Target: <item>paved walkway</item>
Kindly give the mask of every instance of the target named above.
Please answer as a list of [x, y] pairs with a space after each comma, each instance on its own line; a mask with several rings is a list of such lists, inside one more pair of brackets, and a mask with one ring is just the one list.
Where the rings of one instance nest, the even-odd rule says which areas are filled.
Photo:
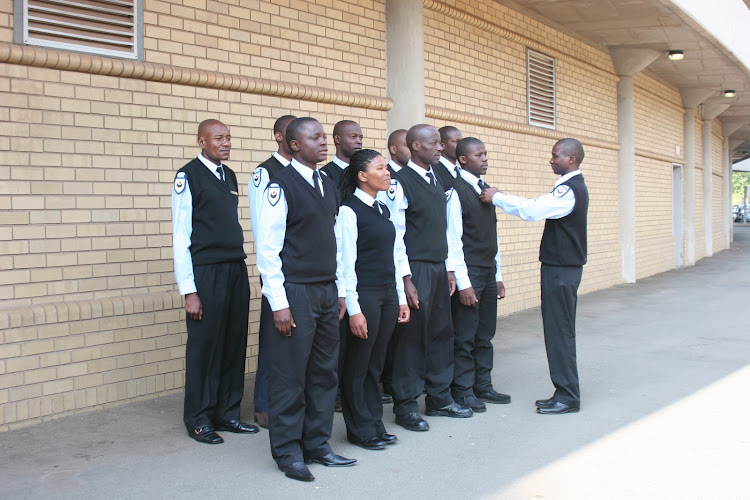
[[533, 400], [551, 395], [538, 308], [503, 318], [496, 342], [495, 388], [513, 395], [512, 405], [491, 406], [487, 412], [466, 420], [430, 418], [431, 431], [414, 434], [395, 426], [388, 407], [385, 425], [400, 437], [400, 443], [383, 451], [365, 451], [346, 443], [342, 416], [337, 413], [332, 444], [336, 452], [359, 459], [358, 466], [338, 470], [312, 465], [315, 483], [299, 483], [284, 478], [271, 459], [266, 430], [255, 436], [225, 434], [225, 445], [203, 446], [187, 438], [181, 422], [182, 399], [179, 395], [63, 418], [0, 435], [0, 498], [284, 498], [369, 499], [418, 497], [455, 498], [748, 498], [746, 475], [750, 460], [749, 391], [750, 382], [750, 227], [736, 226], [734, 247], [687, 269], [677, 270], [581, 297], [578, 317], [579, 363], [584, 403], [581, 413], [558, 416], [535, 415]]

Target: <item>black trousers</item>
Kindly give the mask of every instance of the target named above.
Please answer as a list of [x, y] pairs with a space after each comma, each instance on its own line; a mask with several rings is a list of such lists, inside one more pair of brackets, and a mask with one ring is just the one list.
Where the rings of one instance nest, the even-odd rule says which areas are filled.
[[303, 452], [327, 453], [331, 451], [328, 441], [331, 435], [337, 386], [337, 369], [339, 344], [338, 295], [336, 285], [332, 282], [307, 284], [285, 283], [286, 294], [296, 327], [290, 337], [285, 337], [275, 329], [269, 338], [270, 369], [269, 374], [269, 424], [271, 452], [278, 465], [282, 466], [303, 460]]
[[394, 414], [401, 415], [419, 411], [417, 399], [425, 389], [427, 393], [426, 402], [428, 408], [438, 408], [451, 404], [453, 400], [450, 393], [450, 387], [453, 377], [453, 361], [454, 337], [451, 319], [451, 300], [445, 264], [420, 261], [410, 261], [412, 280], [418, 291], [419, 309], [411, 309], [411, 320], [398, 328], [393, 339], [392, 395], [394, 399]]
[[551, 380], [556, 389], [554, 399], [565, 404], [576, 406], [580, 405], [580, 392], [576, 356], [575, 324], [577, 301], [577, 291], [582, 277], [582, 266], [566, 267], [541, 264], [541, 305], [545, 343]]
[[187, 333], [184, 414], [184, 422], [188, 431], [223, 420], [240, 419], [240, 404], [243, 396], [245, 364], [247, 344], [249, 301], [249, 284], [245, 261], [227, 263], [194, 266], [194, 275], [197, 292], [202, 304], [203, 315], [201, 320], [186, 319]]
[[340, 382], [342, 397], [342, 408], [348, 435], [359, 441], [363, 441], [386, 432], [382, 422], [383, 408], [380, 389], [378, 384], [384, 365], [387, 347], [397, 320], [399, 307], [395, 284], [377, 287], [358, 287], [359, 301], [362, 312], [367, 321], [368, 338], [361, 339], [350, 334], [348, 339], [342, 376]]
[[274, 326], [273, 313], [267, 298], [263, 296], [261, 302], [260, 324], [259, 329], [258, 364], [255, 380], [254, 393], [254, 408], [255, 412], [268, 412], [268, 389], [269, 367], [268, 338], [277, 331]]
[[497, 314], [497, 288], [495, 276], [496, 268], [468, 266], [469, 279], [479, 302], [470, 308], [461, 304], [457, 292], [452, 299], [453, 324], [455, 333], [454, 352], [455, 359], [452, 392], [454, 399], [474, 395], [475, 390], [483, 392], [492, 390], [491, 371], [493, 367], [493, 347], [491, 342], [496, 332]]

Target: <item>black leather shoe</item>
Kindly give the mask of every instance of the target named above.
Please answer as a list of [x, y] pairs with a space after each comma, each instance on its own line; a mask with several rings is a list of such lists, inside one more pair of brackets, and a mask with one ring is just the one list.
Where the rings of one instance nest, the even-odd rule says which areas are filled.
[[444, 416], [454, 418], [468, 418], [473, 416], [473, 412], [471, 408], [466, 408], [454, 402], [441, 408], [433, 409], [426, 409], [426, 416]]
[[455, 399], [456, 403], [463, 407], [469, 408], [475, 413], [479, 413], [486, 412], [486, 406], [483, 402], [478, 400], [475, 396], [471, 395]]
[[188, 432], [189, 436], [193, 439], [199, 442], [209, 444], [220, 444], [224, 442], [223, 438], [216, 433], [213, 427], [209, 425], [205, 425]]
[[239, 420], [227, 420], [215, 424], [215, 430], [226, 431], [236, 433], [246, 433], [253, 434], [259, 432], [259, 428], [253, 424], [249, 424], [242, 422]]
[[392, 396], [391, 396], [387, 394], [381, 394], [381, 400], [383, 405], [387, 404], [391, 404], [393, 401]]
[[332, 452], [325, 454], [310, 454], [306, 455], [305, 463], [310, 463], [315, 462], [328, 467], [342, 467], [351, 466], [356, 463], [356, 459], [351, 459], [340, 456]]
[[511, 396], [505, 394], [499, 393], [492, 389], [488, 391], [480, 392], [475, 391], [475, 394], [478, 399], [487, 403], [500, 404], [509, 404], [511, 401]]
[[547, 407], [537, 407], [537, 413], [544, 414], [559, 414], [579, 412], [580, 408], [579, 406], [573, 406], [569, 405], [556, 401], [553, 404]]
[[356, 439], [351, 436], [347, 437], [351, 443], [368, 450], [380, 450], [385, 449], [387, 443], [378, 436], [374, 436], [364, 441], [360, 441]]
[[408, 430], [413, 431], [429, 431], [429, 425], [417, 412], [413, 412], [403, 416], [397, 415], [395, 419], [395, 423]]
[[390, 445], [395, 444], [398, 440], [397, 436], [390, 434], [384, 432], [384, 433], [380, 434], [378, 437], [388, 445]]
[[295, 480], [309, 482], [315, 479], [304, 462], [295, 462], [284, 466], [278, 465], [279, 469], [283, 471], [287, 477]]
[[550, 399], [542, 400], [537, 400], [535, 403], [537, 407], [543, 408], [547, 408], [553, 405], [555, 401], [554, 402], [554, 398], [548, 398]]
[[267, 429], [269, 428], [269, 416], [268, 412], [256, 412], [254, 416], [254, 420], [258, 425], [260, 427]]

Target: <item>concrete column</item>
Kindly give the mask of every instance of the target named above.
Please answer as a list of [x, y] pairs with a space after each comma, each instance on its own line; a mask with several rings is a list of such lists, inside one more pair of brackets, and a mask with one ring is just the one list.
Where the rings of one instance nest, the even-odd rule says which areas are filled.
[[704, 121], [702, 129], [703, 173], [703, 216], [705, 239], [705, 253], [708, 258], [713, 255], [713, 192], [712, 186], [713, 182], [713, 158], [712, 135], [712, 121], [721, 113], [731, 106], [727, 104], [707, 103], [702, 106], [702, 117]]
[[697, 106], [713, 94], [713, 89], [681, 89], [681, 97], [685, 108], [684, 121], [684, 138], [685, 160], [683, 180], [683, 207], [684, 213], [683, 222], [683, 239], [685, 247], [684, 258], [684, 266], [696, 265], [696, 235], [695, 231], [696, 213], [696, 206], [695, 199], [696, 195], [695, 168], [695, 113]]
[[621, 146], [618, 156], [618, 234], [622, 255], [622, 278], [625, 283], [634, 283], [636, 279], [636, 206], [635, 183], [635, 121], [633, 76], [646, 67], [661, 54], [657, 51], [646, 49], [614, 49], [609, 50], [616, 71], [620, 78], [617, 85], [618, 123], [618, 140]]
[[732, 197], [733, 193], [732, 178], [732, 168], [728, 137], [724, 137], [722, 143], [722, 155], [724, 179], [723, 194], [723, 217], [725, 232], [724, 249], [730, 248], [733, 237], [732, 206]]
[[423, 9], [423, 0], [386, 0], [386, 93], [393, 101], [393, 107], [387, 114], [387, 134], [394, 130], [425, 122], [424, 50]]

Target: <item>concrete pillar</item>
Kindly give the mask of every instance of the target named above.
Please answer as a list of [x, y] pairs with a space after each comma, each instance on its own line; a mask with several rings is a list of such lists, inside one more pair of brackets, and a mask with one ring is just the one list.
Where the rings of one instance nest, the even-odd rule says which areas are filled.
[[731, 106], [727, 104], [707, 103], [702, 106], [702, 117], [704, 121], [702, 129], [703, 173], [703, 216], [705, 239], [705, 253], [708, 258], [713, 255], [713, 218], [713, 163], [712, 130], [712, 121], [721, 113]]
[[425, 121], [424, 51], [423, 8], [423, 0], [386, 0], [386, 93], [393, 101], [393, 107], [387, 114], [387, 133], [402, 128], [407, 129], [411, 126]]
[[733, 141], [728, 137], [745, 125], [745, 122], [728, 121], [724, 121], [722, 125], [722, 131], [724, 136], [723, 145], [723, 155], [725, 178], [725, 219], [727, 225], [726, 236], [727, 234], [726, 244], [726, 248], [729, 248], [733, 239], [733, 223], [731, 218], [733, 189], [732, 178], [733, 174], [732, 165], [732, 150], [743, 141]]
[[696, 236], [695, 231], [696, 213], [695, 150], [695, 108], [713, 94], [713, 89], [681, 89], [681, 97], [685, 108], [684, 121], [684, 138], [685, 160], [683, 180], [683, 208], [684, 212], [683, 239], [685, 247], [684, 258], [684, 266], [696, 265]]
[[620, 78], [617, 85], [618, 123], [618, 138], [621, 148], [618, 154], [618, 234], [622, 255], [622, 278], [625, 283], [634, 283], [636, 279], [636, 221], [635, 172], [635, 121], [633, 76], [646, 67], [661, 54], [657, 51], [646, 49], [611, 49], [610, 53], [616, 71]]

